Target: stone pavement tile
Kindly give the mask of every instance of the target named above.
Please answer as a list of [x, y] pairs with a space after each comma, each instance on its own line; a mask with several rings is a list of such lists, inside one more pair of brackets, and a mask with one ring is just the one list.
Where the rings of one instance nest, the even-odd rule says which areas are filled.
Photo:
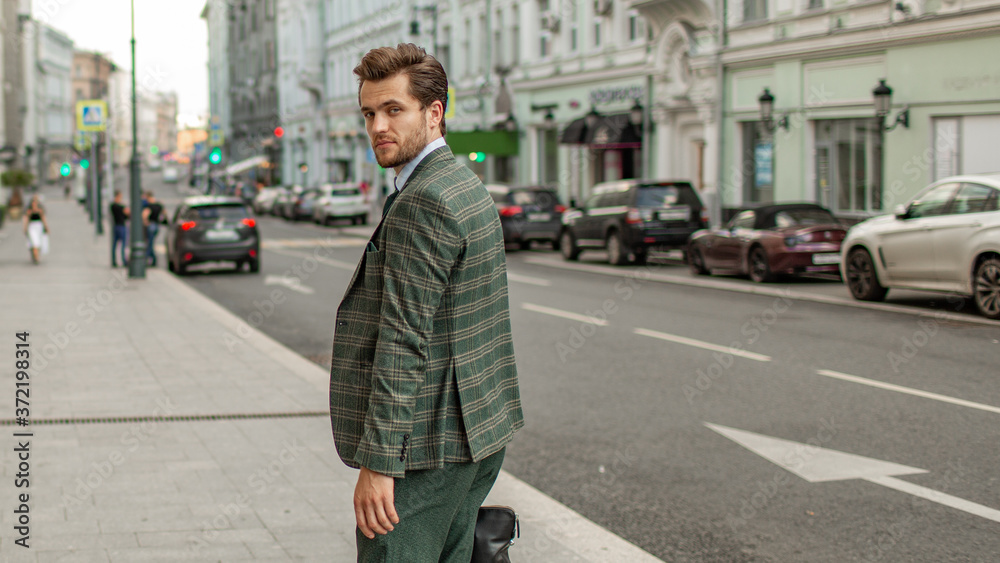
[[212, 544], [198, 549], [192, 546], [178, 547], [144, 547], [128, 549], [107, 549], [111, 563], [138, 563], [151, 562], [155, 563], [192, 561], [203, 562], [226, 562], [241, 559], [248, 559], [252, 557], [245, 545], [241, 543], [232, 543], [228, 544]]
[[258, 544], [275, 545], [275, 538], [267, 530], [259, 529], [216, 529], [176, 532], [139, 532], [135, 534], [140, 547], [182, 547], [200, 551], [209, 545], [226, 544]]
[[102, 550], [108, 548], [131, 548], [139, 546], [136, 536], [133, 532], [109, 534], [74, 534], [62, 533], [62, 529], [59, 527], [52, 530], [42, 528], [38, 536], [38, 541], [32, 548], [42, 552], [47, 551]]
[[94, 549], [88, 549], [57, 551], [38, 551], [37, 558], [38, 563], [105, 563], [111, 561], [108, 557], [107, 550], [99, 548]]
[[355, 542], [353, 534], [349, 539], [331, 529], [320, 533], [315, 533], [291, 529], [272, 530], [279, 543], [295, 560], [304, 561], [317, 561], [344, 562], [355, 561], [357, 556]]
[[92, 517], [95, 518], [102, 533], [146, 532], [159, 531], [179, 531], [196, 529], [197, 525], [195, 517], [189, 507], [184, 505], [172, 505], [161, 507], [128, 507], [118, 510], [95, 510]]

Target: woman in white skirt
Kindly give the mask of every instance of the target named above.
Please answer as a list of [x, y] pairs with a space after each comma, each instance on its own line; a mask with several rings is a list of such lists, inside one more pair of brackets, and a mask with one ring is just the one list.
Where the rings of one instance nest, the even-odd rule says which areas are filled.
[[38, 264], [40, 255], [48, 252], [47, 245], [48, 227], [44, 210], [41, 205], [37, 195], [32, 197], [28, 208], [24, 211], [24, 232], [28, 240], [28, 246], [30, 250], [33, 263]]

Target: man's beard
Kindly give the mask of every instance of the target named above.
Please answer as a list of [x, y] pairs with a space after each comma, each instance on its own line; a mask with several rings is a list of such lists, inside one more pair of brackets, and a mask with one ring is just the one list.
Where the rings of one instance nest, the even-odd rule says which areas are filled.
[[[384, 157], [372, 146], [376, 156], [376, 160], [380, 167], [387, 169], [405, 165], [417, 157], [420, 153], [428, 144], [428, 134], [426, 126], [426, 117], [423, 117], [419, 131], [413, 135], [404, 139], [400, 142], [394, 139], [389, 139], [397, 142], [398, 149], [394, 158]], [[382, 137], [376, 140], [379, 140], [386, 138]]]

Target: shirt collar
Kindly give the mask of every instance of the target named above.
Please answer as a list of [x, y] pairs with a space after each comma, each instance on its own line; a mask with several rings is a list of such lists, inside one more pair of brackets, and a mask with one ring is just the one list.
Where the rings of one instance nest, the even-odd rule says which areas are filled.
[[396, 191], [400, 191], [406, 183], [408, 179], [420, 162], [429, 154], [436, 149], [446, 145], [446, 143], [443, 137], [439, 137], [427, 145], [415, 158], [405, 165], [395, 177], [394, 184]]

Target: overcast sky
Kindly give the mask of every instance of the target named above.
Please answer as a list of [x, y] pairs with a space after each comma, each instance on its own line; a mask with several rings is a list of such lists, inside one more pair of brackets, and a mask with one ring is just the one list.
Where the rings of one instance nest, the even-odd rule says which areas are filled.
[[[139, 71], [137, 78], [138, 84], [149, 84], [153, 90], [178, 93], [179, 119], [183, 123], [208, 112], [207, 60], [208, 56], [206, 21], [199, 18], [207, 0], [135, 0], [136, 59]], [[69, 35], [78, 50], [98, 51], [108, 56], [122, 69], [131, 69], [131, 53], [130, 0], [32, 0], [34, 17]]]

